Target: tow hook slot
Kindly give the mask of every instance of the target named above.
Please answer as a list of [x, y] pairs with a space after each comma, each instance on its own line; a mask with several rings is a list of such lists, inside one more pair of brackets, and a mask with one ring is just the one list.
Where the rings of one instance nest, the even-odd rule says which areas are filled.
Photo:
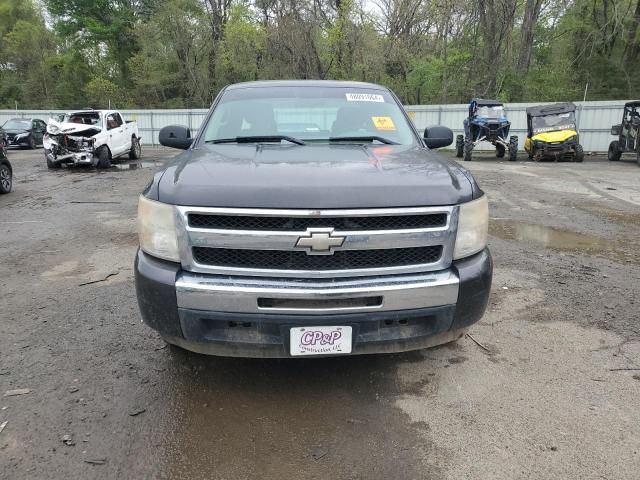
[[370, 297], [364, 297], [325, 299], [302, 299], [280, 298], [265, 298], [261, 297], [257, 299], [259, 309], [296, 310], [328, 310], [343, 309], [374, 308], [381, 307], [383, 303], [383, 296], [372, 296]]

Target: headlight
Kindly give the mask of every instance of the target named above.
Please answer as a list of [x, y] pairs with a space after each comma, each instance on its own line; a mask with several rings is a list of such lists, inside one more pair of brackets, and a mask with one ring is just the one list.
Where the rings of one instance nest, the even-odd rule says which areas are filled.
[[47, 128], [47, 132], [54, 135], [58, 133], [61, 130], [55, 125], [48, 125]]
[[488, 203], [487, 196], [484, 195], [478, 199], [460, 205], [459, 211], [458, 226], [453, 258], [456, 259], [467, 257], [483, 250], [486, 246], [488, 233]]
[[15, 139], [17, 140], [25, 137], [29, 135], [29, 134], [30, 133], [26, 132], [24, 133], [23, 133], [16, 135]]
[[175, 208], [171, 205], [166, 204], [148, 199], [142, 195], [139, 197], [138, 214], [137, 220], [140, 248], [150, 255], [163, 259], [176, 262], [180, 260], [178, 251], [175, 221]]

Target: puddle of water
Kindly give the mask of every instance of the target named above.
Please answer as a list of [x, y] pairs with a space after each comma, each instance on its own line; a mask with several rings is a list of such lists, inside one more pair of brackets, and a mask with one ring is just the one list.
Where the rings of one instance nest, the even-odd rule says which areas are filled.
[[506, 219], [496, 219], [490, 221], [489, 234], [502, 239], [527, 243], [558, 251], [565, 251], [606, 258], [618, 262], [639, 264], [640, 260], [636, 254], [639, 244], [634, 241], [611, 240], [600, 236], [575, 232], [558, 228]]
[[215, 478], [259, 478], [263, 480], [294, 478], [320, 478], [336, 478], [336, 471], [345, 472], [344, 478], [440, 478], [442, 473], [437, 465], [428, 463], [424, 460], [435, 455], [436, 447], [424, 437], [426, 426], [412, 423], [408, 415], [394, 406], [395, 400], [406, 392], [398, 385], [397, 370], [399, 365], [416, 362], [429, 366], [430, 362], [417, 352], [394, 356], [329, 358], [322, 361], [294, 361], [211, 358], [182, 352], [168, 370], [173, 372], [178, 364], [192, 363], [192, 369], [181, 369], [171, 383], [176, 407], [165, 453], [167, 462], [162, 478], [205, 478], [204, 472], [215, 472]]

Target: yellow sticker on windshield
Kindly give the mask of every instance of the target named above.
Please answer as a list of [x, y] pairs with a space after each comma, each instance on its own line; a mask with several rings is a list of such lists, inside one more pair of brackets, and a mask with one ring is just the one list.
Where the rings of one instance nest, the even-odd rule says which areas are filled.
[[374, 125], [377, 130], [382, 131], [396, 131], [396, 127], [391, 117], [387, 116], [372, 116], [371, 118]]

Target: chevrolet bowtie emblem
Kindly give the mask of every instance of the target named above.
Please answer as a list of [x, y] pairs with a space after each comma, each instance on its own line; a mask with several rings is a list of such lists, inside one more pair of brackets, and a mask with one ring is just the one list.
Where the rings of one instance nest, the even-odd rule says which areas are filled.
[[333, 254], [333, 248], [342, 246], [346, 238], [342, 236], [333, 236], [334, 228], [308, 228], [305, 235], [300, 237], [299, 238], [295, 246], [298, 248], [305, 248], [308, 254]]

